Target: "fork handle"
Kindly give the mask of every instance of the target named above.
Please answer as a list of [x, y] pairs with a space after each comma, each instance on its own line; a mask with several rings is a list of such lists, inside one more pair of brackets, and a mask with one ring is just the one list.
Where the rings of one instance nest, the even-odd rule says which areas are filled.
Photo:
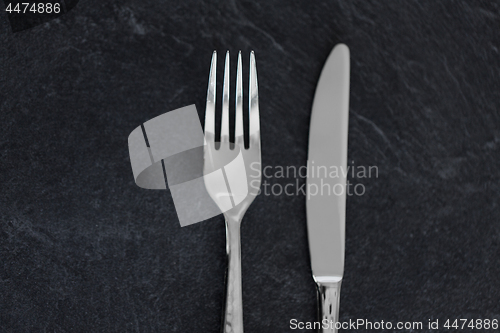
[[335, 325], [338, 321], [339, 317], [340, 293], [341, 281], [336, 282], [330, 282], [326, 283], [322, 282], [317, 282], [319, 311], [318, 312], [320, 317], [320, 321], [321, 327], [318, 332], [321, 333], [337, 333], [338, 331]]
[[226, 237], [227, 241], [226, 245], [228, 260], [228, 267], [226, 281], [226, 294], [224, 318], [222, 333], [243, 333], [243, 315], [242, 292], [241, 258], [240, 227], [240, 222], [226, 219]]

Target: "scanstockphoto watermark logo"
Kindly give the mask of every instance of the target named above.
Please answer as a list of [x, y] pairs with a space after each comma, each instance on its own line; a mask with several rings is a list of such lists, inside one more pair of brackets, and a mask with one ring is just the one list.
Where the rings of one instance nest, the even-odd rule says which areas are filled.
[[[350, 165], [342, 166], [329, 166], [316, 164], [315, 161], [308, 161], [306, 165], [298, 166], [284, 166], [280, 165], [274, 166], [269, 165], [261, 167], [259, 163], [252, 163], [250, 166], [249, 178], [254, 179], [250, 181], [250, 186], [259, 190], [259, 194], [267, 196], [306, 196], [310, 198], [317, 195], [324, 196], [340, 196], [344, 195], [351, 196], [363, 196], [366, 192], [366, 187], [363, 181], [372, 178], [378, 178], [378, 166], [370, 166], [356, 165], [352, 160]], [[260, 188], [258, 189], [259, 179], [262, 179]], [[356, 184], [352, 183], [348, 179], [354, 180]]]
[[[136, 185], [145, 189], [170, 190], [180, 224], [185, 226], [200, 222], [235, 209], [240, 209], [248, 197], [257, 195], [272, 196], [305, 196], [308, 200], [315, 196], [363, 196], [367, 191], [362, 181], [368, 178], [378, 178], [378, 167], [355, 165], [353, 161], [348, 165], [321, 165], [309, 160], [306, 165], [298, 166], [263, 165], [259, 162], [250, 163], [244, 158], [255, 160], [256, 156], [236, 145], [231, 149], [227, 149], [222, 152], [204, 135], [195, 106], [191, 105], [167, 112], [145, 122], [133, 130], [128, 137], [129, 156]], [[356, 184], [351, 184], [349, 180], [354, 180]]]
[[371, 321], [367, 319], [350, 319], [347, 321], [341, 321], [335, 322], [324, 318], [321, 322], [302, 322], [295, 319], [290, 319], [290, 330], [296, 330], [298, 329], [303, 330], [305, 329], [310, 330], [326, 330], [330, 331], [337, 330], [362, 330], [366, 331], [381, 330], [389, 330], [393, 329], [414, 331], [421, 330], [425, 327], [426, 328], [433, 329], [437, 328], [437, 322], [432, 322], [428, 319], [428, 323], [417, 321], [403, 321], [395, 322], [380, 320], [382, 321]]
[[[248, 185], [248, 176], [242, 151], [236, 147], [226, 154], [224, 160], [212, 157], [218, 153], [214, 144], [207, 144], [196, 109], [195, 104], [181, 108], [167, 112], [147, 121], [133, 130], [130, 134], [128, 139], [129, 155], [135, 182], [140, 187], [145, 189], [170, 190], [180, 224], [186, 226], [208, 219], [226, 212], [238, 206], [246, 197], [251, 189]], [[211, 188], [216, 190], [216, 195], [208, 192], [206, 187], [207, 183], [211, 184]], [[207, 169], [208, 161], [211, 167]]]
[[434, 319], [430, 319], [419, 321], [387, 321], [381, 320], [375, 321], [367, 319], [350, 319], [347, 321], [336, 321], [324, 319], [319, 322], [314, 322], [300, 321], [296, 319], [291, 319], [289, 323], [290, 330], [311, 330], [320, 331], [349, 330], [361, 330], [364, 332], [381, 331], [414, 332], [423, 330], [428, 331], [445, 332], [472, 331], [485, 332], [497, 332], [500, 326], [498, 318], [482, 318], [460, 318]]

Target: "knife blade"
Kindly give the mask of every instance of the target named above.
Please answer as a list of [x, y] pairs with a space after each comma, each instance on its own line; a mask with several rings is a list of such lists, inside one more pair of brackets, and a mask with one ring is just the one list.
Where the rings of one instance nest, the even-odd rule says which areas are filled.
[[307, 227], [312, 273], [317, 286], [320, 322], [329, 324], [323, 325], [319, 332], [338, 332], [334, 325], [338, 320], [338, 316], [340, 297], [340, 288], [344, 271], [345, 217], [346, 194], [348, 121], [350, 68], [350, 55], [348, 47], [343, 44], [337, 44], [331, 52], [322, 70], [316, 89], [312, 109], [309, 138], [307, 189], [306, 205], [307, 209]]

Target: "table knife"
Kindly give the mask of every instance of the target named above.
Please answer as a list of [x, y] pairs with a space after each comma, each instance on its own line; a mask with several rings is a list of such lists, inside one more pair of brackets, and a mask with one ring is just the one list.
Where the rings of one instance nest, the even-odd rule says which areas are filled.
[[[348, 47], [343, 44], [337, 44], [331, 52], [322, 70], [316, 89], [312, 109], [309, 138], [308, 157], [307, 194], [306, 198], [307, 216], [307, 228], [312, 274], [317, 286], [318, 294], [319, 314], [321, 326], [319, 332], [326, 333], [338, 332], [334, 325], [338, 320], [340, 300], [340, 289], [344, 271], [346, 194], [348, 119], [350, 68], [350, 55]], [[338, 172], [334, 174], [334, 167]]]

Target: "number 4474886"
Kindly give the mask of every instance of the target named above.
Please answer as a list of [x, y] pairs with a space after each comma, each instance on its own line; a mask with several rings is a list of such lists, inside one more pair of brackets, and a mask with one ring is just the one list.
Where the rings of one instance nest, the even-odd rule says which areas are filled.
[[34, 4], [26, 3], [18, 3], [14, 6], [10, 2], [6, 8], [6, 11], [10, 13], [14, 12], [17, 13], [25, 13], [29, 12], [36, 13], [45, 13], [49, 14], [54, 13], [59, 13], [61, 10], [59, 3], [51, 4], [53, 3], [32, 3]]
[[456, 329], [454, 330], [461, 329], [459, 330], [466, 329], [474, 329], [487, 330], [492, 329], [497, 330], [499, 327], [499, 323], [497, 318], [492, 320], [488, 319], [458, 319], [452, 320], [448, 319], [443, 326], [448, 329]]

